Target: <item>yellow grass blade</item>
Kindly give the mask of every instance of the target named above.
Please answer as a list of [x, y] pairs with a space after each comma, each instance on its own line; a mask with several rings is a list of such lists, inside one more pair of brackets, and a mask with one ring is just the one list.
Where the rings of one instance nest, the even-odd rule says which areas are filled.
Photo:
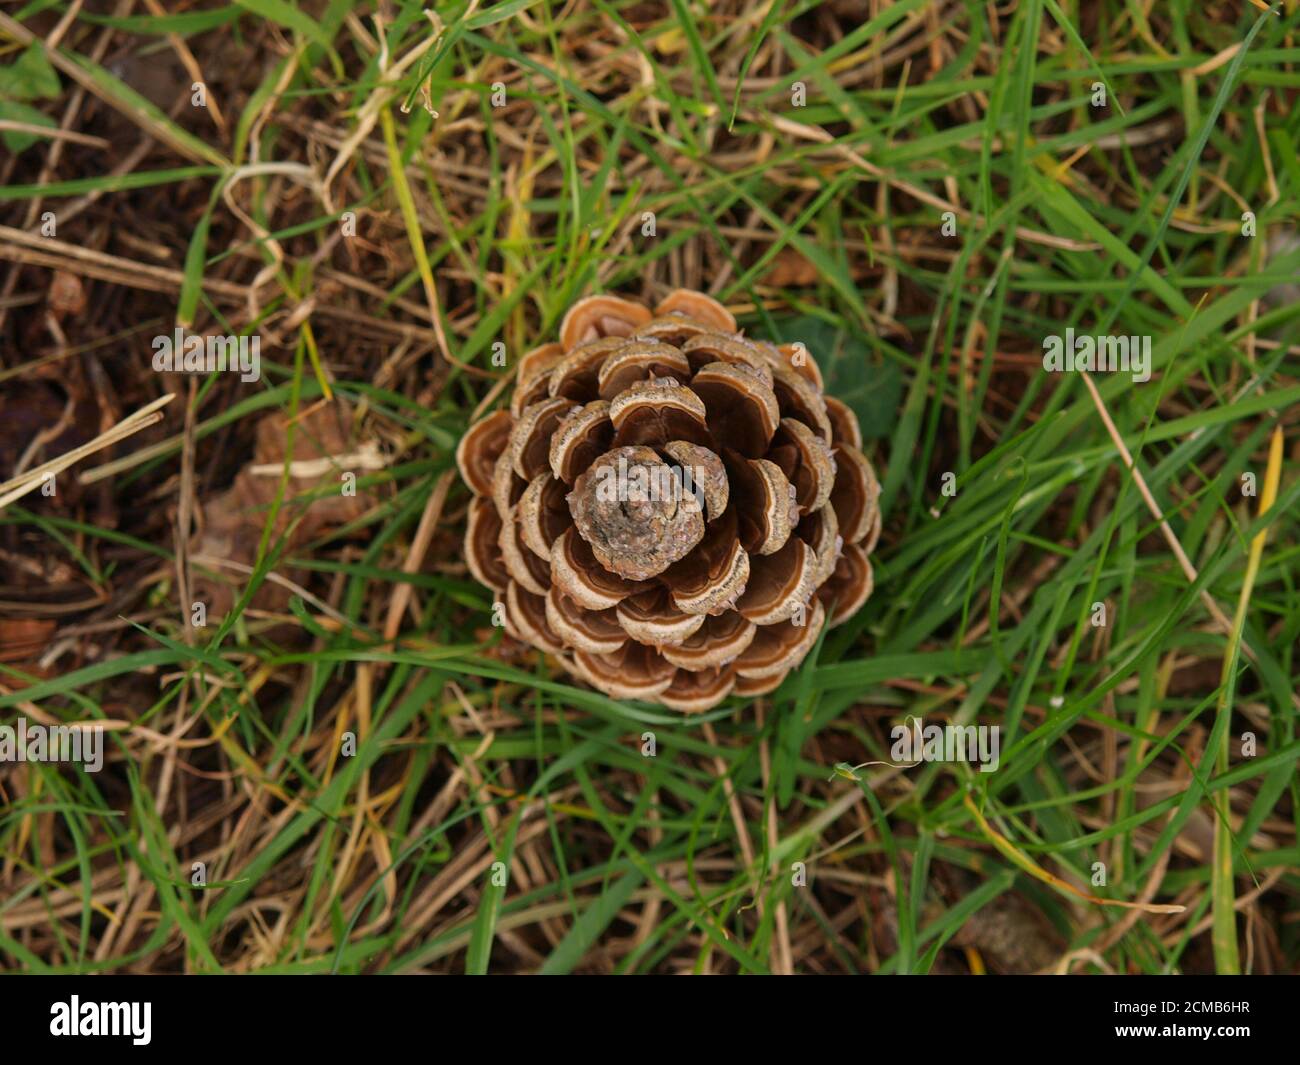
[[1183, 905], [1142, 903], [1098, 897], [1083, 891], [1046, 870], [1020, 851], [1008, 840], [994, 829], [976, 806], [968, 793], [962, 801], [996, 849], [1020, 869], [1062, 892], [1097, 905], [1134, 909], [1150, 913], [1179, 913], [1185, 910]]
[[[1212, 900], [1212, 940], [1217, 972], [1221, 974], [1239, 974], [1241, 970], [1237, 939], [1231, 827], [1229, 819], [1230, 797], [1225, 790], [1216, 813], [1213, 861], [1211, 878]], [[1222, 716], [1231, 713], [1230, 681], [1237, 658], [1249, 602], [1260, 565], [1267, 535], [1264, 528], [1251, 541], [1246, 571], [1223, 661], [1217, 713]], [[1283, 451], [1283, 436], [1280, 426], [1274, 429], [1260, 500], [1260, 516], [1265, 515], [1275, 503], [1280, 481]], [[1228, 768], [1230, 736], [1225, 726], [1217, 756], [1217, 773], [1225, 773]]]

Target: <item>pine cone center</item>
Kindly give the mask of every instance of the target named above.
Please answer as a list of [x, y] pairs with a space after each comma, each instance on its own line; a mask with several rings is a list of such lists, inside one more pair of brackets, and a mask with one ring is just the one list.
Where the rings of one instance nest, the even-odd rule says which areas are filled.
[[681, 470], [665, 462], [651, 447], [638, 445], [616, 448], [599, 457], [576, 481], [567, 498], [576, 529], [591, 548], [594, 555], [609, 570], [631, 580], [642, 580], [659, 574], [689, 553], [704, 537], [704, 517], [698, 499], [687, 486]]

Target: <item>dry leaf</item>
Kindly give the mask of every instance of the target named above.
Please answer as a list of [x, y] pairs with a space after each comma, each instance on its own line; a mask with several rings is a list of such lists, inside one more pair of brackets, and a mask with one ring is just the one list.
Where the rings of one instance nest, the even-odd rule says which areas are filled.
[[[376, 502], [373, 493], [355, 486], [355, 494], [345, 494], [345, 487], [376, 469], [377, 446], [366, 446], [351, 435], [351, 407], [338, 396], [333, 403], [320, 406], [300, 418], [295, 427], [289, 479], [272, 534], [272, 543], [289, 534], [286, 552], [364, 514]], [[193, 555], [225, 559], [238, 565], [209, 576], [196, 570], [195, 595], [207, 605], [209, 617], [222, 617], [234, 603], [247, 576], [237, 568], [254, 566], [262, 533], [279, 487], [286, 457], [287, 431], [282, 417], [274, 413], [259, 420], [254, 457], [236, 477], [231, 487], [203, 507], [204, 526], [190, 546]], [[254, 597], [253, 606], [269, 610], [283, 609], [292, 593], [280, 585], [265, 581]], [[300, 578], [281, 565], [276, 571], [294, 581]]]

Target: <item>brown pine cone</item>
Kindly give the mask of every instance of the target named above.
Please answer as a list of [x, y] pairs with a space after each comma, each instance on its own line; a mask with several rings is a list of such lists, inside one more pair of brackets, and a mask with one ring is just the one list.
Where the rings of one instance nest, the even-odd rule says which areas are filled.
[[474, 577], [497, 592], [508, 633], [557, 657], [567, 671], [613, 697], [640, 699], [687, 711], [704, 711], [730, 694], [755, 695], [771, 691], [805, 658], [827, 618], [839, 625], [859, 609], [872, 590], [871, 551], [881, 531], [877, 478], [863, 454], [859, 425], [849, 407], [822, 392], [822, 374], [802, 346], [776, 346], [739, 335], [733, 315], [711, 297], [679, 289], [650, 310], [612, 295], [588, 297], [571, 308], [561, 324], [560, 341], [536, 348], [520, 360], [511, 405], [471, 425], [456, 453], [460, 471], [473, 494], [464, 549]]

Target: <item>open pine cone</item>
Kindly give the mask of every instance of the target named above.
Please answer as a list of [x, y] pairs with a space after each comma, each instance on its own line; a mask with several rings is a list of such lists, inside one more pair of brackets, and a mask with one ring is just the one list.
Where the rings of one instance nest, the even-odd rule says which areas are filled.
[[777, 346], [738, 335], [735, 319], [717, 300], [681, 289], [650, 310], [612, 295], [589, 297], [573, 306], [562, 321], [559, 343], [545, 344], [521, 358], [509, 410], [493, 412], [470, 427], [456, 452], [460, 470], [472, 493], [465, 547], [469, 570], [498, 595], [508, 633], [557, 657], [569, 672], [613, 697], [641, 699], [686, 711], [706, 710], [732, 693], [751, 696], [773, 690], [814, 644], [829, 612], [831, 625], [846, 621], [871, 594], [872, 572], [868, 557], [881, 531], [877, 478], [864, 456], [858, 420], [847, 406], [822, 392], [821, 372], [802, 346]]

